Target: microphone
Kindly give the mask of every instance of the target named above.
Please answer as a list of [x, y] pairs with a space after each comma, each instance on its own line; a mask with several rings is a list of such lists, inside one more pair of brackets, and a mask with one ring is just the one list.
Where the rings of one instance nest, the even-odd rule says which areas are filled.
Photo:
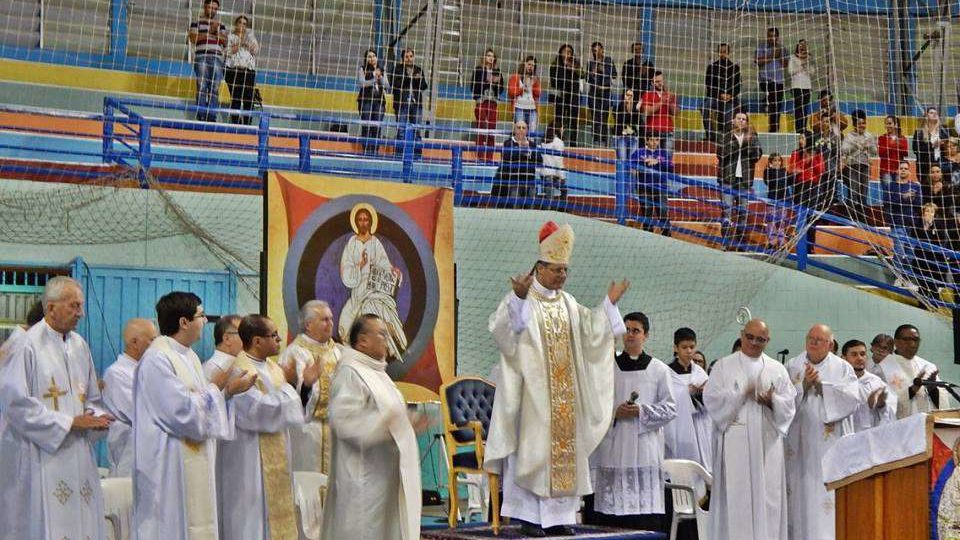
[[915, 378], [913, 382], [916, 385], [947, 388], [958, 388], [958, 385], [947, 381], [937, 380], [930, 380]]
[[634, 391], [630, 394], [630, 398], [627, 403], [631, 405], [635, 404], [639, 397], [639, 396], [638, 392]]
[[780, 355], [785, 356], [789, 354], [790, 353], [789, 349], [783, 349], [776, 354]]

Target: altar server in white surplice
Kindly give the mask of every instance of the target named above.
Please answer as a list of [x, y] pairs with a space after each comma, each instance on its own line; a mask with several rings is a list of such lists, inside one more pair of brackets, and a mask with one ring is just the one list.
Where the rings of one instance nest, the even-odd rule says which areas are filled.
[[859, 432], [896, 420], [896, 396], [887, 386], [881, 378], [867, 370], [867, 350], [864, 342], [854, 339], [846, 342], [842, 348], [842, 356], [853, 368], [858, 381], [861, 402], [853, 416], [854, 432]]
[[333, 445], [329, 489], [325, 503], [321, 539], [326, 540], [416, 540], [420, 538], [421, 503], [422, 499], [419, 460], [416, 432], [426, 428], [426, 416], [409, 415], [402, 394], [386, 372], [390, 334], [377, 315], [367, 314], [356, 318], [348, 333], [351, 349], [344, 349], [332, 381], [329, 408]]
[[512, 291], [507, 294], [489, 320], [489, 328], [500, 351], [502, 380], [497, 390], [485, 454], [485, 469], [503, 476], [503, 515], [522, 521], [522, 533], [528, 536], [550, 534], [572, 534], [569, 525], [575, 524], [581, 496], [592, 493], [588, 459], [607, 432], [612, 419], [614, 394], [614, 338], [624, 332], [623, 321], [616, 305], [629, 286], [629, 282], [612, 283], [601, 305], [593, 309], [580, 305], [574, 297], [563, 290], [574, 243], [572, 227], [549, 222], [540, 229], [539, 259], [531, 273], [512, 278]]
[[897, 395], [897, 418], [901, 419], [919, 413], [925, 413], [933, 410], [950, 408], [949, 398], [944, 390], [917, 383], [939, 381], [937, 366], [917, 355], [921, 339], [918, 329], [909, 323], [898, 327], [894, 334], [895, 351], [883, 359], [881, 366], [884, 380]]
[[707, 471], [712, 471], [712, 436], [713, 424], [703, 405], [702, 393], [708, 379], [707, 373], [694, 362], [697, 342], [696, 334], [692, 329], [684, 327], [674, 331], [674, 347], [675, 359], [669, 366], [672, 371], [672, 390], [677, 403], [677, 418], [664, 426], [665, 444], [665, 458], [691, 460], [701, 464]]
[[299, 314], [301, 331], [283, 353], [279, 362], [282, 367], [291, 364], [295, 367], [292, 379], [288, 381], [297, 389], [305, 406], [305, 423], [291, 427], [290, 432], [293, 470], [318, 472], [329, 475], [331, 445], [327, 412], [331, 379], [341, 355], [341, 349], [333, 339], [335, 328], [333, 314], [327, 302], [312, 299], [302, 306]]
[[103, 380], [103, 400], [105, 405], [116, 420], [111, 426], [107, 437], [108, 457], [110, 468], [110, 475], [114, 477], [128, 477], [132, 475], [133, 463], [133, 445], [131, 440], [133, 411], [133, 382], [135, 370], [138, 362], [157, 334], [154, 324], [149, 319], [135, 318], [127, 322], [123, 332], [124, 350], [105, 372]]
[[102, 409], [99, 386], [89, 349], [82, 337], [73, 331], [83, 314], [84, 297], [80, 285], [71, 278], [60, 276], [48, 280], [43, 293], [44, 318], [19, 338], [0, 371], [0, 409], [4, 410], [0, 432], [0, 537], [12, 540], [60, 540], [64, 538], [86, 538], [97, 540], [104, 539], [104, 510], [99, 478], [93, 452], [93, 443], [104, 436], [113, 418]]
[[[221, 538], [233, 540], [295, 539], [298, 535], [287, 429], [304, 421], [299, 394], [286, 380], [287, 373], [269, 358], [278, 353], [281, 341], [275, 323], [267, 317], [253, 314], [244, 317], [239, 325], [239, 334], [245, 348], [235, 359], [234, 370], [257, 374], [257, 383], [245, 392], [233, 396], [228, 404], [235, 421], [235, 438], [218, 442], [217, 462], [218, 500], [221, 532]], [[294, 365], [288, 364], [289, 371], [293, 373]]]
[[589, 521], [605, 525], [620, 525], [632, 528], [657, 529], [664, 515], [664, 439], [662, 427], [676, 418], [677, 408], [671, 388], [671, 370], [666, 364], [646, 353], [643, 348], [649, 333], [649, 321], [645, 314], [633, 311], [624, 317], [626, 332], [623, 337], [624, 351], [616, 357], [614, 396], [610, 404], [614, 418], [612, 425], [590, 459], [593, 487], [592, 508], [588, 508]]
[[816, 324], [806, 334], [805, 352], [789, 360], [785, 366], [797, 391], [795, 417], [789, 429], [785, 451], [789, 510], [789, 539], [794, 540], [833, 540], [835, 536], [835, 493], [825, 488], [821, 463], [825, 452], [843, 436], [854, 432], [853, 415], [861, 403], [859, 386], [852, 366], [831, 352], [834, 341], [833, 333], [827, 325]]
[[214, 339], [215, 349], [213, 354], [202, 366], [204, 374], [209, 382], [218, 371], [229, 372], [236, 357], [243, 349], [242, 343], [239, 337], [238, 327], [242, 317], [236, 314], [220, 315], [214, 326]]
[[754, 319], [747, 323], [741, 332], [741, 350], [719, 360], [714, 364], [704, 392], [704, 402], [715, 426], [714, 437], [715, 450], [713, 463], [714, 477], [710, 509], [711, 519], [711, 538], [731, 540], [787, 540], [787, 499], [784, 465], [784, 439], [795, 413], [795, 389], [784, 366], [762, 353], [770, 338], [768, 327], [762, 320]]
[[221, 370], [210, 383], [206, 380], [198, 357], [190, 347], [200, 339], [206, 319], [200, 297], [192, 293], [175, 291], [161, 297], [156, 306], [160, 336], [154, 340], [140, 361], [134, 377], [134, 407], [133, 430], [134, 458], [134, 535], [138, 540], [213, 540], [219, 537], [217, 514], [215, 469], [216, 439], [233, 438], [233, 423], [227, 413], [226, 401], [229, 397], [247, 391], [257, 379], [254, 374], [234, 374]]

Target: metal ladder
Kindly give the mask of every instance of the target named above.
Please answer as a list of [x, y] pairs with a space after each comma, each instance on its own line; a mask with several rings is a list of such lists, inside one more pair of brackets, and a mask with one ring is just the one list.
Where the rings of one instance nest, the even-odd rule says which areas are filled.
[[431, 42], [432, 46], [429, 68], [429, 100], [424, 109], [424, 121], [431, 122], [435, 119], [440, 83], [453, 84], [460, 86], [464, 85], [462, 27], [463, 21], [461, 0], [429, 0], [427, 18], [432, 25]]

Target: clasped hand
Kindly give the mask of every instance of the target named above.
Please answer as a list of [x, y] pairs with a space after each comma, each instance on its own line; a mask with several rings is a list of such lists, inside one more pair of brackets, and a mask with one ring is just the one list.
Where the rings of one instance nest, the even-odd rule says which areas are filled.
[[615, 412], [615, 418], [619, 420], [639, 417], [640, 410], [640, 406], [635, 403], [624, 402], [618, 406]]

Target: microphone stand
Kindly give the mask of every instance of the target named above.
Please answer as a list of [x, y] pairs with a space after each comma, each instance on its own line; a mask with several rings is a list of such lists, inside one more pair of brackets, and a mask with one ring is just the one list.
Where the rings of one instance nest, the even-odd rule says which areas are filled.
[[937, 380], [930, 381], [928, 380], [914, 379], [914, 384], [918, 383], [923, 386], [945, 389], [954, 399], [960, 402], [960, 394], [957, 393], [956, 389], [960, 388], [958, 385], [947, 381]]

